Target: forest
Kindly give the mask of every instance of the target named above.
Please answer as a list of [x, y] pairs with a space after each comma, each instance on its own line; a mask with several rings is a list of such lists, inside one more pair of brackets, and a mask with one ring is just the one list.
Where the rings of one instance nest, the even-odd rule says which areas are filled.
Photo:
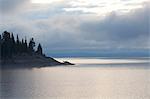
[[9, 59], [13, 58], [13, 56], [26, 54], [31, 55], [39, 54], [40, 55], [44, 55], [42, 51], [42, 47], [41, 44], [38, 44], [38, 46], [36, 50], [35, 49], [35, 45], [34, 38], [31, 38], [29, 42], [28, 42], [26, 38], [22, 39], [24, 38], [20, 39], [18, 35], [17, 35], [15, 40], [14, 34], [6, 31], [5, 30], [2, 34], [1, 36], [0, 34], [0, 58], [3, 60]]

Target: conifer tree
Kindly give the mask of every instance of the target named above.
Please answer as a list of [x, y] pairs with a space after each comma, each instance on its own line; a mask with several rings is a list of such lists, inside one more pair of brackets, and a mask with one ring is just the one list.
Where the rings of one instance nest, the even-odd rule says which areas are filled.
[[13, 44], [15, 44], [15, 41], [13, 33], [12, 32], [11, 37]]
[[36, 53], [40, 55], [42, 55], [43, 54], [41, 44], [39, 43]]
[[25, 47], [25, 52], [29, 51], [28, 50], [28, 46], [26, 36], [25, 39], [25, 45], [24, 43]]
[[12, 32], [11, 37], [12, 49], [12, 54], [15, 54], [16, 52], [16, 47], [15, 49], [16, 46], [14, 36]]
[[2, 46], [1, 52], [2, 50], [2, 56], [5, 58], [9, 58], [13, 55], [12, 54], [11, 50], [12, 51], [11, 49], [12, 45], [10, 35], [10, 33], [6, 31], [4, 31], [3, 36], [3, 42], [1, 46]]
[[34, 52], [35, 43], [33, 38], [32, 37], [29, 43], [29, 53], [31, 54], [35, 53]]
[[12, 58], [12, 56], [19, 54], [19, 55], [23, 53], [28, 54], [29, 54], [33, 55], [37, 53], [37, 54], [42, 55], [43, 55], [42, 48], [41, 44], [38, 45], [37, 50], [35, 53], [34, 46], [35, 48], [35, 43], [33, 38], [31, 38], [29, 43], [28, 45], [26, 37], [25, 40], [23, 38], [20, 42], [19, 37], [17, 34], [16, 41], [13, 34], [14, 33], [10, 33], [6, 31], [5, 30], [2, 34], [1, 36], [0, 34], [0, 58], [5, 59], [3, 60], [10, 58]]
[[20, 46], [21, 53], [24, 53], [24, 39], [22, 39]]
[[17, 38], [16, 45], [16, 49], [17, 53], [20, 53], [20, 43], [19, 38], [17, 33]]

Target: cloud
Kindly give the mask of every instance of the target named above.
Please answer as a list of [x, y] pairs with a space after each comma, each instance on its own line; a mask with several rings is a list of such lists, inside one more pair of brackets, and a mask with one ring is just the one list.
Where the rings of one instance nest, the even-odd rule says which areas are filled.
[[[0, 12], [2, 12], [2, 13], [11, 13], [14, 12], [15, 10], [24, 10], [24, 9], [22, 9], [23, 7], [25, 7], [26, 4], [28, 4], [30, 2], [30, 0], [0, 0]], [[21, 9], [20, 9], [21, 8]]]
[[[68, 12], [62, 9], [69, 7], [68, 3], [63, 2], [54, 4], [42, 5], [37, 5], [31, 4], [25, 0], [17, 0], [13, 0], [8, 3], [6, 3], [10, 0], [4, 0], [6, 4], [10, 5], [8, 9], [7, 6], [4, 11], [8, 11], [8, 14], [13, 10], [17, 14], [10, 15], [4, 15], [0, 28], [1, 32], [5, 30], [18, 34], [22, 37], [34, 37], [37, 42], [41, 42], [44, 47], [45, 51], [48, 52], [53, 49], [54, 50], [62, 50], [87, 49], [103, 49], [103, 48], [107, 49], [124, 48], [128, 49], [133, 48], [149, 48], [148, 44], [149, 36], [149, 25], [148, 21], [149, 16], [148, 14], [149, 10], [148, 6], [143, 6], [143, 4], [141, 8], [132, 9], [127, 13], [121, 14], [115, 11], [110, 13], [108, 13], [104, 16], [98, 16], [94, 14], [88, 13], [81, 13], [83, 12], [76, 13], [72, 12]], [[26, 4], [28, 7], [28, 9], [23, 9]], [[11, 5], [12, 1], [16, 2]], [[19, 11], [17, 10], [19, 7]], [[22, 13], [17, 13], [20, 12]]]
[[39, 4], [37, 3], [44, 4], [48, 4], [56, 2], [60, 2], [64, 0], [31, 0], [32, 4], [33, 3]]
[[[145, 8], [139, 9], [134, 10], [127, 14], [123, 15], [117, 15], [115, 12], [110, 14], [109, 16], [105, 17], [105, 19], [100, 21], [84, 22], [86, 23], [81, 24], [80, 28], [82, 32], [84, 39], [94, 40], [98, 42], [105, 42], [110, 44], [105, 46], [115, 46], [115, 45], [119, 47], [119, 46], [126, 47], [137, 47], [137, 45], [142, 48], [143, 47], [149, 47], [147, 43], [149, 40], [149, 35], [150, 37], [149, 30], [149, 13], [148, 15], [149, 9], [147, 5]], [[112, 43], [114, 44], [111, 44]]]
[[106, 15], [108, 13], [116, 11], [114, 12], [117, 12], [126, 13], [130, 11], [131, 10], [139, 8], [142, 8], [143, 3], [147, 3], [149, 1], [147, 0], [78, 0], [74, 1], [70, 1], [69, 3], [70, 7], [68, 7], [64, 8], [65, 11], [70, 12], [79, 12], [77, 11], [84, 13], [92, 13], [97, 15], [101, 15], [99, 16], [103, 15], [101, 14]]

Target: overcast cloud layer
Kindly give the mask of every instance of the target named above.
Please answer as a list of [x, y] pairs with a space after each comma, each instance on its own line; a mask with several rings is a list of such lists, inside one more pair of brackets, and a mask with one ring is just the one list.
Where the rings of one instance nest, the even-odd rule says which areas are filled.
[[[150, 33], [149, 29], [150, 17], [150, 11], [149, 4], [148, 0], [139, 0], [139, 2], [131, 2], [132, 0], [116, 0], [116, 2], [110, 1], [110, 3], [103, 2], [95, 3], [97, 2], [89, 3], [93, 1], [88, 0], [81, 2], [78, 0], [62, 0], [59, 2], [55, 2], [47, 4], [34, 4], [29, 0], [0, 0], [0, 12], [1, 16], [0, 27], [0, 31], [1, 33], [5, 30], [18, 34], [23, 37], [27, 36], [28, 37], [34, 37], [37, 42], [41, 42], [47, 52], [52, 49], [60, 50], [60, 51], [65, 49], [68, 50], [73, 49], [71, 50], [78, 49], [76, 50], [83, 49], [116, 49], [120, 48], [125, 49], [130, 49], [134, 48], [139, 49], [149, 49], [150, 45], [149, 46]], [[113, 3], [117, 5], [109, 8], [114, 10], [106, 10], [109, 4], [113, 5]], [[118, 7], [120, 9], [115, 9]]]

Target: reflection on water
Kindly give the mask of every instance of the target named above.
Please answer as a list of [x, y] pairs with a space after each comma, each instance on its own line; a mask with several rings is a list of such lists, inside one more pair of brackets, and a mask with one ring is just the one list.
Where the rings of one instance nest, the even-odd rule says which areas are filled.
[[78, 99], [82, 98], [91, 99], [95, 98], [100, 99], [149, 99], [150, 97], [150, 69], [148, 64], [141, 64], [135, 68], [130, 68], [130, 65], [135, 65], [137, 64], [132, 64], [128, 65], [128, 64], [123, 65], [123, 69], [120, 64], [120, 66], [112, 66], [114, 67], [109, 66], [105, 67], [106, 65], [99, 66], [99, 65], [95, 66], [90, 64], [85, 68], [86, 64], [79, 64], [76, 66], [68, 66], [52, 67], [36, 69], [22, 69], [6, 70], [2, 70], [1, 73], [1, 98], [4, 99], [59, 99], [71, 99]]
[[128, 59], [130, 58], [125, 59], [117, 58], [119, 59], [111, 58], [57, 58], [57, 60], [62, 61], [66, 60], [69, 61], [70, 61], [76, 64], [101, 64], [99, 65], [103, 64], [107, 65], [105, 64], [129, 64], [132, 63], [130, 64], [135, 63], [133, 64], [138, 63], [136, 64], [143, 63], [150, 63], [150, 62], [149, 58], [140, 58]]

